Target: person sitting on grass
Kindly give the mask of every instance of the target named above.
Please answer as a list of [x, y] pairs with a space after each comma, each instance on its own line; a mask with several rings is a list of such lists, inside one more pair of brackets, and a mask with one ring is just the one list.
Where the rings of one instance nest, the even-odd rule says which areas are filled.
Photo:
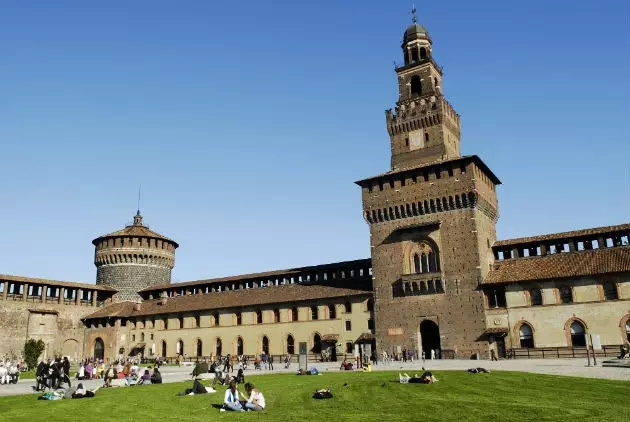
[[138, 385], [149, 384], [151, 384], [151, 376], [148, 369], [145, 369], [144, 373], [141, 377], [138, 383]]
[[238, 399], [239, 393], [237, 389], [237, 384], [235, 380], [229, 382], [229, 386], [225, 393], [223, 406], [220, 411], [227, 411], [225, 410], [234, 411], [245, 411], [241, 403]]
[[251, 383], [246, 383], [244, 387], [249, 397], [244, 407], [248, 410], [257, 411], [262, 411], [265, 407], [265, 400], [263, 394]]
[[156, 366], [152, 375], [151, 376], [150, 381], [151, 379], [151, 384], [162, 384], [162, 378], [161, 374]]
[[238, 371], [235, 379], [238, 384], [244, 384], [245, 382], [243, 369], [239, 369]]

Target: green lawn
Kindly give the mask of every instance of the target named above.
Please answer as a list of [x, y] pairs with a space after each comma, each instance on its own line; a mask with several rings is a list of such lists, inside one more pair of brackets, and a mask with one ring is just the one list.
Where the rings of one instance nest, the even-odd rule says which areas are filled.
[[[192, 382], [100, 390], [94, 399], [50, 401], [37, 401], [35, 395], [19, 396], [0, 398], [0, 420], [16, 422], [59, 421], [127, 421], [131, 420], [182, 421], [233, 420], [322, 421], [375, 421], [379, 420], [414, 421], [630, 421], [630, 382], [538, 375], [513, 372], [497, 372], [473, 375], [461, 372], [447, 371], [435, 373], [440, 381], [434, 385], [411, 384], [398, 384], [398, 374], [393, 372], [351, 373], [332, 372], [317, 376], [271, 375], [247, 377], [247, 381], [257, 383], [268, 402], [265, 412], [219, 413], [218, 406], [223, 400], [223, 388], [216, 393], [198, 396], [176, 396], [176, 393], [191, 386]], [[330, 388], [334, 395], [334, 399], [318, 400], [310, 398], [317, 388]]]

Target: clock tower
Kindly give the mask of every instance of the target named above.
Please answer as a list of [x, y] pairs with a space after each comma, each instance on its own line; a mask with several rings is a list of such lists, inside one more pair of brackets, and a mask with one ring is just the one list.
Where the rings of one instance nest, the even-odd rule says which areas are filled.
[[398, 98], [394, 109], [386, 112], [387, 128], [391, 145], [391, 171], [356, 182], [362, 188], [363, 216], [369, 225], [373, 274], [375, 335], [378, 352], [399, 353], [402, 349], [413, 350], [429, 359], [433, 352], [444, 357], [465, 356], [486, 356], [488, 352], [487, 321], [492, 322], [492, 314], [486, 311], [483, 293], [479, 287], [494, 260], [491, 246], [496, 239], [495, 226], [498, 216], [496, 188], [500, 181], [477, 155], [460, 156], [460, 117], [442, 95], [442, 70], [433, 58], [432, 40], [426, 28], [415, 21], [415, 12], [413, 22], [404, 32], [402, 44], [404, 63], [396, 69], [398, 81]]
[[434, 161], [460, 157], [460, 123], [459, 116], [443, 96], [442, 85], [442, 70], [433, 57], [431, 37], [424, 26], [416, 22], [414, 9], [413, 22], [404, 32], [402, 45], [404, 64], [396, 69], [398, 81], [398, 99], [394, 113], [390, 109], [386, 113], [387, 127], [391, 142], [391, 163], [392, 171]]

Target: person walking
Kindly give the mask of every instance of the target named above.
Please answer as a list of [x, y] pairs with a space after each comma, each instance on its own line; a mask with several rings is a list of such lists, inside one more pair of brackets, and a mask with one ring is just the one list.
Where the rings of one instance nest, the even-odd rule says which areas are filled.
[[273, 361], [274, 361], [273, 355], [269, 355], [268, 358], [268, 366], [269, 370], [273, 370], [274, 369], [273, 365]]

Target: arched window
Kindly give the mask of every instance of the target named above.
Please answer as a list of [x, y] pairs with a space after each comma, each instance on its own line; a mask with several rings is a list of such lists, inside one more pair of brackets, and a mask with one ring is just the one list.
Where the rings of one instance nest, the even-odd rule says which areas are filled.
[[411, 95], [422, 95], [422, 90], [420, 76], [416, 75], [415, 75], [411, 78], [410, 87], [411, 91]]
[[166, 357], [167, 355], [167, 344], [165, 340], [162, 340], [161, 345], [161, 355], [162, 357]]
[[559, 288], [559, 292], [561, 303], [566, 304], [571, 303], [573, 302], [573, 298], [572, 291], [570, 287], [565, 285], [566, 286], [562, 286]]
[[421, 261], [421, 272], [424, 273], [428, 272], [428, 261], [427, 256], [426, 254], [422, 254]]
[[336, 308], [335, 304], [330, 304], [328, 305], [329, 315], [329, 319], [336, 319]]
[[258, 310], [256, 313], [256, 320], [257, 324], [262, 324], [263, 322], [263, 315], [261, 310]]
[[291, 321], [298, 321], [298, 309], [296, 307], [292, 307], [294, 308], [291, 308]]
[[242, 355], [244, 354], [244, 350], [243, 339], [240, 337], [238, 337], [237, 340], [237, 355]]
[[427, 56], [427, 51], [425, 47], [421, 47], [420, 50], [420, 57], [421, 59], [425, 59]]
[[352, 306], [351, 302], [345, 302], [344, 307], [344, 312], [349, 314], [350, 313], [352, 312]]
[[586, 331], [584, 325], [578, 321], [575, 321], [571, 324], [570, 329], [571, 341], [571, 345], [575, 347], [586, 347], [586, 335], [585, 337]]
[[317, 320], [318, 318], [318, 307], [316, 306], [311, 306], [311, 319], [313, 320]]
[[321, 353], [321, 338], [319, 334], [315, 333], [313, 337], [313, 347], [312, 349], [313, 353]]
[[416, 274], [421, 273], [423, 272], [420, 264], [420, 259], [418, 255], [419, 254], [414, 254], [413, 261], [414, 259], [414, 269]]
[[203, 348], [202, 341], [201, 339], [197, 339], [196, 346], [196, 356], [199, 357], [203, 356]]
[[618, 292], [616, 284], [611, 282], [607, 282], [603, 284], [603, 288], [605, 300], [617, 300], [618, 298]]
[[437, 270], [437, 264], [435, 255], [433, 252], [429, 252], [428, 256], [429, 272], [436, 272]]
[[519, 331], [520, 347], [529, 348], [534, 348], [534, 341], [532, 327], [525, 323], [521, 325]]
[[268, 355], [269, 353], [269, 340], [267, 336], [263, 336], [262, 339], [262, 352], [263, 352]]
[[537, 288], [534, 288], [530, 290], [530, 295], [531, 305], [534, 306], [539, 306], [543, 304], [541, 290]]
[[438, 80], [435, 76], [434, 78], [434, 86], [437, 87], [439, 86]]
[[290, 355], [294, 354], [295, 349], [294, 348], [294, 339], [292, 335], [288, 335], [287, 338], [287, 354], [291, 354]]
[[417, 62], [419, 60], [418, 53], [418, 52], [417, 48], [412, 48], [411, 51], [411, 56], [412, 62]]

